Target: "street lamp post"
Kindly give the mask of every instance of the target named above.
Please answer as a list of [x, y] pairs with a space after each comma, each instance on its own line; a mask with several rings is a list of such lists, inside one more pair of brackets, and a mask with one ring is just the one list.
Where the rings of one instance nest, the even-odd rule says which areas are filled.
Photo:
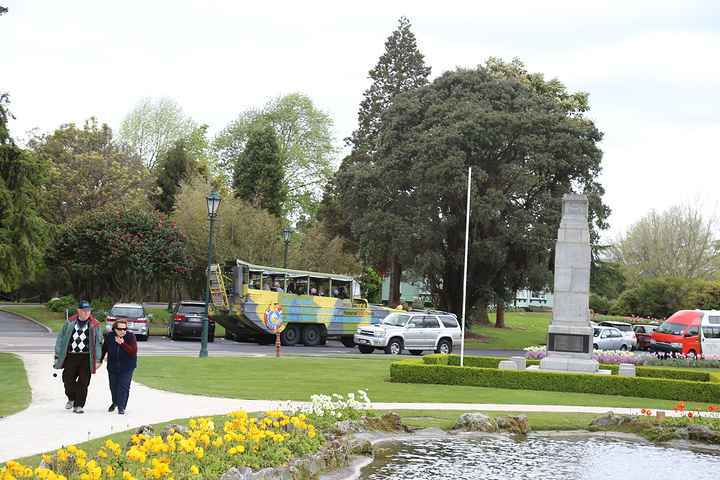
[[286, 268], [287, 264], [287, 258], [288, 246], [291, 240], [292, 234], [293, 234], [293, 230], [288, 226], [283, 230], [283, 235], [285, 247], [285, 251], [284, 262], [283, 268]]
[[209, 220], [210, 220], [209, 249], [207, 273], [205, 308], [205, 314], [203, 320], [203, 324], [201, 340], [201, 347], [199, 355], [200, 358], [207, 358], [208, 356], [207, 344], [208, 338], [208, 323], [210, 292], [210, 279], [212, 256], [212, 252], [213, 230], [215, 218], [220, 204], [221, 198], [214, 190], [211, 194], [206, 197]]

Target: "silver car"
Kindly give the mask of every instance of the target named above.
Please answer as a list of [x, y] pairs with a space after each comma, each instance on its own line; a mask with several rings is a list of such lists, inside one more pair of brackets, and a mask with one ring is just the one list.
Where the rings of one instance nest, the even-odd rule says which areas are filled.
[[599, 326], [594, 328], [593, 347], [594, 350], [620, 350], [625, 351], [632, 349], [631, 340], [618, 329], [613, 327]]
[[361, 353], [370, 354], [376, 349], [384, 350], [385, 354], [398, 355], [406, 348], [411, 354], [419, 355], [425, 350], [432, 350], [437, 353], [450, 354], [455, 346], [460, 343], [462, 337], [461, 330], [456, 317], [451, 313], [432, 311], [411, 311], [409, 312], [392, 312], [379, 323], [359, 327], [354, 337], [354, 341]]
[[121, 319], [127, 321], [128, 327], [128, 331], [134, 333], [139, 341], [144, 340], [148, 340], [149, 336], [149, 320], [153, 315], [147, 313], [142, 305], [134, 303], [117, 303], [112, 307], [111, 311], [107, 313], [105, 331], [107, 334], [111, 331], [116, 320]]

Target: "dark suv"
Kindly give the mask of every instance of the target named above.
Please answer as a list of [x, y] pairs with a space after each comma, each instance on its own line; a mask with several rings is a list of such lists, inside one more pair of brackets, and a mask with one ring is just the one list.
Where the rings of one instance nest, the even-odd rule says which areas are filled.
[[[202, 338], [203, 321], [205, 314], [205, 303], [202, 301], [196, 301], [186, 300], [178, 302], [172, 312], [167, 331], [168, 337], [172, 340], [176, 340], [181, 337], [192, 338]], [[208, 333], [207, 342], [214, 342], [215, 323], [210, 317], [208, 320]]]

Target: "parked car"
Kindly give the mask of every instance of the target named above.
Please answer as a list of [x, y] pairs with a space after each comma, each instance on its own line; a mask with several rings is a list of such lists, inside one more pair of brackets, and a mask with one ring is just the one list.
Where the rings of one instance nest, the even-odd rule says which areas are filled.
[[361, 353], [370, 354], [376, 349], [382, 349], [386, 354], [399, 355], [404, 348], [414, 355], [419, 355], [425, 350], [433, 350], [437, 353], [449, 354], [462, 338], [461, 330], [456, 317], [452, 313], [433, 311], [411, 311], [407, 312], [392, 312], [377, 324], [366, 325], [358, 328], [353, 340]]
[[637, 344], [637, 337], [632, 325], [632, 324], [624, 322], [614, 321], [603, 321], [599, 322], [599, 326], [607, 326], [616, 328], [621, 331], [624, 335], [630, 339], [631, 343], [631, 348], [636, 348]]
[[593, 350], [619, 350], [626, 351], [632, 349], [631, 340], [618, 329], [613, 327], [603, 326], [594, 327], [593, 346]]
[[653, 332], [658, 328], [654, 325], [634, 325], [633, 328], [636, 334], [637, 338], [637, 348], [640, 350], [648, 350], [650, 346], [651, 337]]
[[121, 319], [128, 321], [128, 330], [136, 335], [138, 341], [147, 341], [149, 337], [149, 320], [154, 315], [146, 313], [143, 305], [135, 303], [118, 303], [114, 305], [109, 313], [106, 312], [106, 317], [105, 332], [108, 333], [111, 331], [116, 320]]
[[[202, 338], [203, 322], [205, 314], [205, 301], [200, 301], [184, 300], [176, 303], [170, 318], [167, 330], [167, 334], [170, 339], [176, 340], [181, 337], [190, 338]], [[214, 342], [215, 323], [213, 319], [209, 317], [208, 322], [208, 331], [207, 342]]]
[[651, 336], [650, 348], [650, 352], [661, 355], [674, 354], [695, 355], [702, 352], [699, 339], [700, 323], [704, 313], [700, 310], [682, 310], [675, 313], [662, 323]]

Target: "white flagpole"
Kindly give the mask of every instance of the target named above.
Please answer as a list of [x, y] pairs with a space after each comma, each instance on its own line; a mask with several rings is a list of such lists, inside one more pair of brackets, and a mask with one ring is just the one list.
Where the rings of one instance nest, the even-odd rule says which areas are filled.
[[460, 366], [464, 366], [464, 346], [465, 334], [466, 312], [467, 281], [468, 261], [469, 230], [471, 182], [471, 174], [472, 168], [469, 166], [468, 175], [467, 202], [466, 213], [465, 251], [464, 259], [463, 292], [462, 326], [461, 343], [461, 353]]

